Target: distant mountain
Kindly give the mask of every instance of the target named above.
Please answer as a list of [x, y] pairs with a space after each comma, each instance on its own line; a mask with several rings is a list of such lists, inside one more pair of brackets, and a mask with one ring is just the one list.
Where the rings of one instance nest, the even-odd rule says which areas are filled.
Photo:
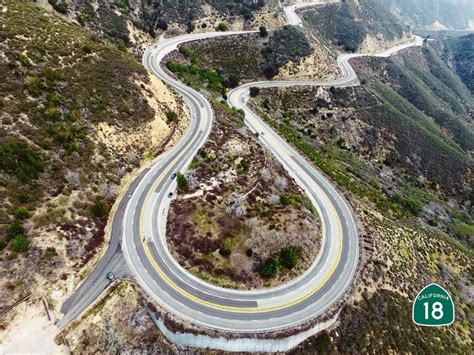
[[474, 29], [474, 2], [471, 0], [378, 0], [389, 7], [391, 12], [403, 19], [415, 28], [430, 29], [449, 29], [464, 30], [469, 28]]
[[474, 33], [466, 36], [450, 39], [445, 42], [446, 43], [444, 57], [447, 62], [451, 62], [455, 70], [461, 79], [474, 96]]
[[400, 38], [406, 33], [410, 31], [409, 27], [401, 23], [401, 21], [376, 0], [367, 0], [363, 1], [351, 0], [345, 0], [344, 2], [315, 7], [303, 11], [303, 17], [308, 27], [312, 30], [316, 37], [327, 40], [331, 44], [342, 47], [345, 51], [354, 52], [361, 50], [365, 51], [370, 50], [370, 46], [378, 48], [384, 42], [396, 40]]

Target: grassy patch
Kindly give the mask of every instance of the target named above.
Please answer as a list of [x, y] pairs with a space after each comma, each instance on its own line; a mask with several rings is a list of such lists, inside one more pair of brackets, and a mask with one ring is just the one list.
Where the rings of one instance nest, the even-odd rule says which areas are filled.
[[166, 66], [169, 70], [177, 75], [185, 84], [194, 88], [205, 88], [212, 91], [217, 92], [222, 92], [224, 85], [223, 87], [224, 78], [215, 71], [206, 69], [193, 65], [185, 65], [175, 62], [171, 61], [167, 61]]
[[367, 198], [371, 201], [381, 210], [386, 211], [390, 210], [399, 215], [406, 216], [403, 207], [399, 205], [396, 201], [384, 197], [380, 191], [372, 186], [364, 183], [353, 178], [349, 172], [335, 160], [329, 159], [321, 152], [319, 152], [310, 145], [306, 143], [301, 134], [288, 124], [284, 123], [280, 123], [271, 119], [267, 116], [265, 120], [279, 132], [288, 141], [296, 147], [318, 167], [333, 179], [337, 183], [342, 187], [347, 189], [361, 198]]

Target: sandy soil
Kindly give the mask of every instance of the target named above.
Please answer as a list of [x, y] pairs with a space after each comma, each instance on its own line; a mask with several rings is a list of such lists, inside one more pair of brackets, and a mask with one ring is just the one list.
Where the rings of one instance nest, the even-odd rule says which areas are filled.
[[0, 334], [0, 354], [68, 354], [68, 349], [63, 345], [58, 345], [53, 341], [58, 331], [53, 322], [48, 320], [41, 299], [34, 303], [27, 302], [18, 306], [17, 309], [18, 315], [8, 329], [8, 330]]
[[381, 52], [381, 51], [395, 46], [400, 45], [413, 40], [413, 35], [410, 33], [404, 33], [401, 39], [397, 39], [390, 41], [386, 41], [383, 35], [373, 36], [367, 36], [363, 43], [359, 47], [358, 53], [368, 54]]

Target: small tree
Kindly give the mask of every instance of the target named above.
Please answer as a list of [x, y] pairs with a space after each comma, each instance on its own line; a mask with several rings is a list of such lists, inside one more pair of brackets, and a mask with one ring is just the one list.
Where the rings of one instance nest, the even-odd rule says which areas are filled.
[[187, 191], [189, 187], [187, 179], [184, 174], [183, 174], [179, 172], [177, 174], [177, 185], [179, 190], [182, 191]]
[[28, 249], [29, 243], [26, 237], [22, 234], [21, 234], [19, 235], [18, 235], [12, 240], [11, 247], [13, 251], [17, 253], [24, 252]]
[[282, 266], [286, 268], [291, 270], [292, 269], [297, 265], [301, 257], [302, 252], [300, 247], [291, 246], [290, 247], [286, 247], [281, 249], [279, 255], [280, 262]]
[[231, 74], [229, 77], [228, 81], [229, 85], [230, 88], [234, 88], [238, 86], [240, 82], [240, 78], [235, 74]]
[[251, 87], [250, 90], [250, 95], [251, 97], [255, 97], [259, 95], [260, 91], [260, 88], [256, 87]]
[[259, 270], [260, 276], [266, 279], [274, 278], [277, 275], [279, 267], [279, 264], [277, 260], [273, 258], [268, 258], [263, 264], [260, 268]]
[[264, 76], [268, 79], [272, 79], [278, 72], [278, 70], [272, 65], [270, 65], [266, 67], [263, 72]]
[[15, 212], [15, 218], [18, 219], [24, 219], [29, 217], [29, 212], [27, 208], [25, 207], [19, 207]]
[[12, 239], [18, 235], [25, 233], [23, 228], [19, 222], [15, 220], [10, 224], [7, 227], [7, 231], [6, 229], [7, 235], [8, 239]]
[[100, 198], [98, 198], [95, 203], [91, 207], [91, 211], [94, 216], [98, 218], [105, 217], [109, 211], [110, 207], [107, 202]]
[[159, 19], [157, 23], [157, 27], [165, 31], [168, 29], [168, 25], [166, 21], [162, 19]]
[[262, 25], [262, 26], [259, 27], [259, 31], [260, 37], [266, 37], [268, 36], [268, 32], [266, 27]]
[[178, 116], [176, 112], [171, 110], [166, 112], [167, 121], [170, 122], [175, 122], [177, 120]]
[[188, 23], [187, 21], [186, 28], [187, 33], [190, 33], [194, 31], [195, 30], [195, 26], [193, 22], [189, 21]]
[[227, 31], [228, 29], [228, 25], [226, 23], [222, 22], [218, 24], [217, 29], [219, 31]]

